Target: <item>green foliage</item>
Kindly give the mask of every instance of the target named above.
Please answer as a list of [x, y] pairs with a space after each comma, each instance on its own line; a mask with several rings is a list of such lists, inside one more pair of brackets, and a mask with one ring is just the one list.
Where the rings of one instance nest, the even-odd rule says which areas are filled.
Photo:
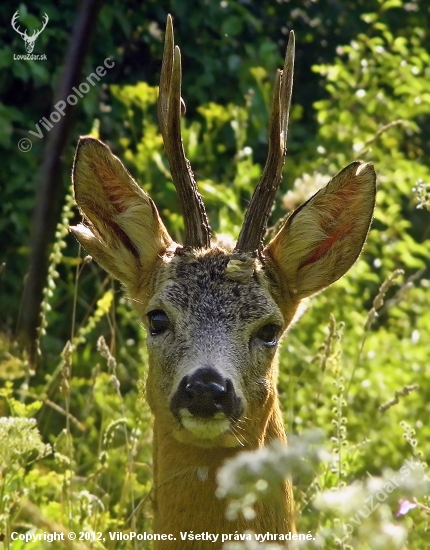
[[[28, 484], [23, 475], [26, 467], [30, 467], [33, 463], [51, 454], [51, 446], [43, 443], [35, 419], [18, 417], [1, 417], [0, 422], [0, 531], [9, 538], [12, 526], [16, 517], [20, 499], [27, 494]], [[27, 413], [34, 413], [35, 406], [29, 406]]]
[[418, 180], [416, 187], [411, 190], [415, 193], [416, 200], [418, 201], [417, 208], [424, 208], [430, 211], [430, 184], [425, 184], [422, 180]]

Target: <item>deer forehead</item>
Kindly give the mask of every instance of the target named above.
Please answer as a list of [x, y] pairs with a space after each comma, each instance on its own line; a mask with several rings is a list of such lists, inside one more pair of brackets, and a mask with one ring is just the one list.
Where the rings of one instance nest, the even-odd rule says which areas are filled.
[[218, 325], [232, 330], [245, 331], [247, 325], [257, 325], [268, 321], [283, 324], [282, 315], [271, 294], [270, 283], [259, 260], [250, 258], [246, 261], [237, 260], [236, 255], [220, 249], [199, 250], [188, 251], [165, 259], [161, 268], [156, 274], [153, 294], [146, 308], [146, 313], [155, 309], [164, 309], [175, 318], [172, 321], [208, 326]]

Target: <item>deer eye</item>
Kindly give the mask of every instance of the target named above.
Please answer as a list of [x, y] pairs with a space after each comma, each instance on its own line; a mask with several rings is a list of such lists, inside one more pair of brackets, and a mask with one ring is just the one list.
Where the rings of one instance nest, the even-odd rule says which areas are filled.
[[149, 312], [147, 316], [148, 316], [150, 331], [151, 335], [158, 335], [163, 333], [170, 327], [170, 323], [169, 319], [167, 315], [164, 311], [160, 310], [154, 310]]
[[268, 347], [272, 347], [276, 346], [277, 342], [277, 338], [280, 328], [278, 325], [272, 324], [267, 324], [260, 328], [255, 335], [255, 339], [256, 338], [261, 341], [264, 345]]

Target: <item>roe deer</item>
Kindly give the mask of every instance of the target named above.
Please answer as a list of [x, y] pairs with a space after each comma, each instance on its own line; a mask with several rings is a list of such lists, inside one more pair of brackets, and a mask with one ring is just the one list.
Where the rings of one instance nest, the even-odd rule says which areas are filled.
[[372, 164], [353, 161], [330, 180], [328, 184], [289, 216], [274, 238], [264, 247], [262, 238], [281, 178], [285, 155], [294, 61], [294, 33], [290, 35], [283, 71], [277, 71], [269, 129], [269, 151], [264, 171], [249, 205], [235, 249], [211, 242], [209, 224], [181, 140], [181, 61], [179, 48], [174, 45], [172, 18], [168, 16], [158, 102], [159, 122], [173, 179], [184, 215], [185, 235], [183, 246], [172, 241], [151, 198], [135, 181], [117, 157], [101, 142], [88, 136], [79, 140], [73, 170], [74, 196], [86, 223], [71, 228], [81, 245], [107, 271], [122, 283], [146, 328], [149, 354], [147, 397], [154, 416], [153, 464], [154, 468], [154, 533], [172, 534], [176, 541], [158, 541], [155, 548], [180, 550], [221, 548], [221, 542], [183, 542], [179, 532], [242, 533], [248, 529], [258, 533], [286, 533], [294, 529], [291, 483], [287, 480], [274, 501], [260, 505], [255, 521], [225, 519], [226, 501], [216, 498], [216, 473], [224, 460], [244, 450], [258, 449], [275, 439], [287, 443], [277, 392], [277, 351], [280, 339], [293, 319], [301, 300], [327, 287], [346, 273], [356, 260], [367, 237], [375, 203], [376, 177]]

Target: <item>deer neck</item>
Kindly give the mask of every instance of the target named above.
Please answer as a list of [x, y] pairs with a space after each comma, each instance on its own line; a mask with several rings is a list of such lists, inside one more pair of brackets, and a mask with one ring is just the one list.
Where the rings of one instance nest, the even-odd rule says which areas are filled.
[[[291, 505], [291, 488], [288, 483], [281, 489], [279, 503], [260, 506], [257, 517], [253, 522], [246, 522], [242, 517], [231, 522], [225, 518], [227, 502], [215, 496], [217, 486], [216, 475], [225, 460], [233, 457], [242, 450], [255, 450], [275, 439], [287, 443], [280, 410], [276, 400], [260, 421], [259, 431], [255, 430], [256, 426], [250, 426], [252, 433], [249, 437], [245, 446], [233, 448], [203, 448], [178, 442], [172, 435], [171, 426], [164, 425], [155, 419], [154, 428], [154, 533], [172, 533], [176, 538], [175, 549], [189, 549], [193, 547], [189, 540], [182, 541], [181, 534], [188, 532], [199, 533], [206, 532], [220, 535], [216, 544], [208, 542], [208, 548], [214, 549], [221, 548], [221, 533], [243, 532], [250, 529], [257, 533], [274, 532], [284, 533], [290, 531]], [[155, 549], [172, 548], [172, 542], [157, 542]], [[206, 549], [205, 543], [200, 540], [198, 549]]]

